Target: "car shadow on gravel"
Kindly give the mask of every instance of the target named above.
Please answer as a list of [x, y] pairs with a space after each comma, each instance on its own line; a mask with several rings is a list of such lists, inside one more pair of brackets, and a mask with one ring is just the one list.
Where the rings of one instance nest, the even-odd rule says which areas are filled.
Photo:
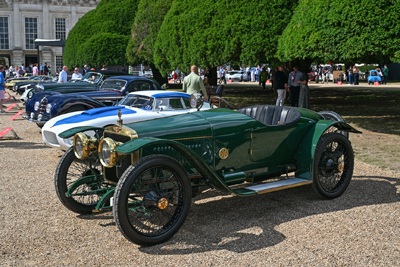
[[[156, 246], [138, 248], [141, 252], [149, 254], [166, 255], [174, 255], [198, 253], [219, 250], [226, 250], [238, 253], [253, 251], [276, 245], [285, 240], [286, 236], [276, 229], [281, 225], [295, 220], [299, 220], [310, 216], [348, 210], [358, 207], [388, 203], [400, 202], [400, 179], [377, 176], [364, 177], [354, 176], [349, 188], [341, 197], [333, 200], [320, 200], [314, 193], [311, 186], [305, 186], [252, 197], [235, 197], [214, 191], [210, 191], [195, 198], [195, 202], [183, 226], [170, 241]], [[299, 226], [304, 231], [310, 226], [299, 221]]]
[[[40, 143], [31, 142], [17, 141], [10, 139], [5, 139], [0, 141], [0, 149], [4, 148], [23, 149], [23, 150], [28, 149], [51, 149], [51, 147], [44, 145]], [[23, 139], [18, 139], [21, 140]]]

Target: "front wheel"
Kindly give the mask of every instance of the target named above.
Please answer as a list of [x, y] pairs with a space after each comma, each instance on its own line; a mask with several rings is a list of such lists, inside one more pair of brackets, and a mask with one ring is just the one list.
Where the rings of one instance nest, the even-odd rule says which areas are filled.
[[117, 185], [114, 197], [114, 203], [113, 212], [115, 221], [119, 229], [128, 240], [140, 245], [150, 246], [165, 242], [175, 234], [183, 224], [190, 209], [192, 192], [190, 181], [184, 168], [173, 158], [163, 155], [152, 155], [143, 158], [137, 161], [126, 170]]
[[338, 197], [343, 194], [349, 185], [352, 177], [354, 165], [354, 156], [352, 147], [349, 141], [342, 135], [338, 133], [329, 133], [321, 137], [316, 148], [314, 156], [313, 179], [313, 189], [317, 195], [324, 199], [332, 199]]
[[[96, 206], [101, 197], [96, 194], [86, 194], [86, 192], [98, 189], [102, 187], [98, 182], [95, 176], [101, 174], [101, 165], [97, 157], [90, 157], [84, 160], [80, 160], [75, 156], [72, 146], [64, 154], [60, 160], [57, 167], [54, 179], [56, 192], [62, 204], [67, 208], [75, 213], [84, 214], [91, 213]], [[68, 197], [66, 195], [69, 188], [77, 181], [83, 177], [87, 177], [87, 182], [83, 183], [72, 192], [72, 196]], [[94, 177], [91, 180], [90, 177]]]

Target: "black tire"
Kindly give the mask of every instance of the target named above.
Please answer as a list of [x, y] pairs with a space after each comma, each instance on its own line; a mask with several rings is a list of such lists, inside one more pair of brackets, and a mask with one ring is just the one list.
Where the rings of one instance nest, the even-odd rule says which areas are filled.
[[[163, 155], [152, 155], [143, 158], [137, 161], [126, 170], [117, 185], [114, 197], [114, 201], [113, 212], [115, 221], [119, 229], [128, 240], [137, 244], [147, 246], [155, 245], [166, 241], [170, 238], [178, 231], [185, 221], [191, 205], [192, 190], [190, 182], [185, 169], [173, 158]], [[167, 206], [161, 207], [161, 202], [166, 203]], [[130, 208], [127, 202], [131, 203]]]
[[338, 133], [328, 133], [330, 134], [323, 135], [318, 142], [314, 156], [313, 177], [313, 181], [312, 185], [315, 192], [318, 196], [324, 199], [331, 199], [336, 198], [343, 194], [349, 185], [352, 177], [354, 165], [354, 156], [352, 147], [349, 141], [342, 135]]
[[[334, 121], [338, 121], [345, 122], [345, 121], [340, 115], [335, 112], [331, 111], [321, 111], [317, 113], [323, 116], [325, 120]], [[349, 132], [343, 131], [339, 131], [340, 133], [348, 139], [349, 137]], [[337, 131], [337, 129], [333, 127], [335, 129], [331, 129], [332, 127], [328, 129], [327, 132]]]
[[[56, 192], [58, 197], [63, 205], [70, 210], [76, 213], [83, 214], [93, 213], [92, 212], [101, 197], [97, 195], [67, 197], [66, 194], [70, 186], [84, 175], [97, 174], [101, 173], [101, 165], [97, 157], [89, 157], [89, 159], [81, 160], [77, 159], [75, 155], [72, 146], [64, 153], [57, 166], [54, 179]], [[96, 183], [88, 185], [89, 184], [82, 185], [76, 189], [73, 193], [79, 193], [83, 191], [87, 191], [93, 189], [98, 189], [101, 187]], [[90, 168], [90, 164], [92, 165], [92, 169]]]
[[39, 128], [43, 128], [44, 124], [45, 123], [36, 123], [36, 124]]

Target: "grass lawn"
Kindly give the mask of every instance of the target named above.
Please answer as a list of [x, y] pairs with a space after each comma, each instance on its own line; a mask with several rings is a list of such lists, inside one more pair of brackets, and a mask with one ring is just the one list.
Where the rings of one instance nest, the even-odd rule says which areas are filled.
[[[364, 134], [350, 134], [350, 141], [352, 142], [356, 159], [367, 163], [400, 172], [400, 162], [398, 159], [400, 155], [400, 84], [396, 83], [388, 85], [376, 87], [362, 84], [359, 86], [338, 86], [333, 84], [323, 85], [310, 84], [310, 101], [311, 109], [315, 111], [330, 110], [334, 111], [341, 115], [347, 122], [357, 129], [361, 130]], [[253, 105], [267, 104], [270, 105], [275, 105], [275, 97], [270, 87], [265, 90], [255, 84], [239, 83], [233, 83], [225, 85], [226, 96], [224, 97], [235, 109]]]

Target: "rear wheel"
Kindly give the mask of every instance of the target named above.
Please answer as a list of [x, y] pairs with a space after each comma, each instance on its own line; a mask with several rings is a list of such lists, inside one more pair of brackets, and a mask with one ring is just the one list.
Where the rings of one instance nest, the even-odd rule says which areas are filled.
[[115, 221], [122, 234], [129, 240], [140, 245], [155, 245], [166, 241], [174, 235], [180, 228], [183, 224], [189, 211], [191, 204], [192, 191], [190, 182], [186, 172], [182, 166], [173, 158], [163, 155], [152, 155], [143, 158], [137, 161], [126, 170], [118, 183], [114, 196], [115, 200], [113, 210]]
[[354, 165], [354, 156], [351, 144], [343, 135], [336, 133], [329, 133], [321, 137], [318, 143], [314, 156], [313, 181], [313, 188], [316, 194], [322, 198], [327, 199], [332, 199], [341, 196], [349, 185], [352, 177]]
[[[345, 121], [340, 115], [335, 112], [331, 111], [321, 111], [317, 113], [323, 116], [325, 120], [334, 121], [338, 121], [345, 122]], [[338, 131], [337, 128], [333, 127], [331, 127], [325, 132], [339, 132], [348, 139], [349, 137], [349, 132], [342, 131]]]

